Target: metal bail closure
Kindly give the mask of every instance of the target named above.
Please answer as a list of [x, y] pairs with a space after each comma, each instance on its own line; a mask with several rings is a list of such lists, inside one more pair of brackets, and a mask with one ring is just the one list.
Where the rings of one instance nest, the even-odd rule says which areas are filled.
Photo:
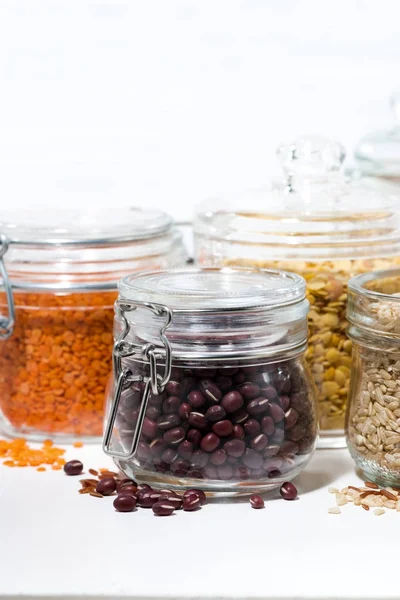
[[0, 275], [6, 296], [7, 300], [7, 306], [8, 316], [0, 315], [0, 339], [7, 339], [12, 335], [15, 322], [15, 308], [12, 287], [4, 262], [4, 256], [8, 249], [10, 241], [5, 235], [1, 234], [0, 237]]
[[[170, 345], [165, 333], [172, 321], [172, 311], [167, 307], [162, 305], [137, 302], [123, 302], [118, 300], [115, 306], [117, 314], [124, 323], [123, 331], [114, 345], [113, 358], [115, 385], [115, 390], [110, 413], [106, 424], [103, 442], [103, 451], [108, 455], [118, 458], [129, 459], [133, 458], [136, 453], [141, 434], [150, 394], [159, 395], [164, 389], [170, 378], [172, 358]], [[134, 376], [129, 369], [121, 369], [121, 359], [134, 355], [149, 362], [150, 376], [145, 379], [145, 387], [129, 451], [119, 451], [111, 449], [111, 442], [122, 393], [126, 384], [142, 380], [141, 376]], [[151, 344], [142, 345], [126, 342], [125, 339], [129, 331], [129, 324], [125, 314], [139, 308], [147, 308], [157, 316], [165, 316], [165, 323], [160, 329], [160, 337], [163, 347], [156, 347]], [[157, 357], [162, 357], [165, 362], [163, 375], [157, 374]]]

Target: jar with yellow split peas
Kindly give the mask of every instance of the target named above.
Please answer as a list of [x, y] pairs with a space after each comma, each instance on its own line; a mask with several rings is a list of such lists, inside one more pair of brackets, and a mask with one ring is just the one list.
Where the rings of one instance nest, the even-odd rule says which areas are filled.
[[320, 424], [320, 436], [319, 447], [345, 447], [344, 424], [349, 387], [352, 353], [352, 344], [346, 333], [348, 324], [346, 318], [347, 282], [355, 275], [373, 270], [386, 269], [400, 265], [400, 201], [397, 196], [372, 187], [362, 180], [348, 180], [340, 170], [346, 154], [341, 145], [332, 141], [315, 137], [303, 137], [290, 144], [282, 144], [277, 151], [284, 173], [283, 181], [275, 181], [268, 187], [241, 193], [220, 201], [215, 199], [199, 206], [194, 220], [195, 256], [200, 265], [219, 266], [247, 266], [283, 269], [301, 274], [307, 282], [307, 297], [310, 303], [307, 359], [317, 390]]
[[132, 271], [185, 265], [186, 257], [181, 235], [167, 214], [159, 211], [146, 211], [134, 208], [121, 209], [115, 211], [94, 209], [49, 211], [35, 210], [20, 213], [0, 210], [0, 428], [5, 434], [37, 440], [48, 438], [67, 442], [75, 440], [98, 441], [102, 434], [105, 392], [111, 367], [113, 332], [114, 303], [117, 297], [117, 281]]

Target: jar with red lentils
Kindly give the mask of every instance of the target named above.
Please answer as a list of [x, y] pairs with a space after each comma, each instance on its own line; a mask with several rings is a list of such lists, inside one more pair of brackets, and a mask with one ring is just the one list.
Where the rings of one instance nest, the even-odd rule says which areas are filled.
[[307, 283], [307, 297], [310, 303], [308, 318], [309, 336], [306, 357], [317, 389], [320, 420], [320, 447], [345, 447], [344, 422], [350, 382], [352, 343], [346, 334], [348, 324], [346, 316], [347, 284], [352, 276], [373, 270], [386, 269], [400, 264], [400, 203], [392, 188], [374, 187], [366, 180], [348, 180], [340, 170], [345, 154], [341, 144], [320, 138], [303, 137], [290, 144], [280, 146], [277, 151], [285, 174], [281, 181], [276, 181], [268, 188], [252, 190], [223, 199], [205, 203], [198, 208], [194, 223], [195, 255], [200, 265], [223, 265], [286, 269], [302, 275]]
[[34, 210], [21, 213], [0, 212], [0, 427], [6, 434], [38, 440], [49, 437], [61, 441], [71, 441], [75, 439], [98, 440], [102, 433], [104, 397], [110, 369], [110, 357], [113, 344], [113, 305], [117, 295], [117, 280], [126, 274], [147, 268], [163, 268], [185, 264], [186, 256], [180, 233], [166, 214], [159, 211], [146, 211], [134, 208], [114, 210], [50, 211]]
[[126, 277], [119, 283], [119, 298], [116, 304], [114, 359], [114, 385], [109, 398], [103, 449], [128, 476], [157, 487], [179, 490], [196, 487], [217, 495], [244, 494], [269, 490], [296, 476], [306, 465], [314, 450], [317, 434], [315, 391], [304, 356], [307, 342], [307, 313], [309, 304], [305, 297], [305, 280], [298, 275], [281, 271], [260, 271], [248, 269], [210, 269], [155, 271]]

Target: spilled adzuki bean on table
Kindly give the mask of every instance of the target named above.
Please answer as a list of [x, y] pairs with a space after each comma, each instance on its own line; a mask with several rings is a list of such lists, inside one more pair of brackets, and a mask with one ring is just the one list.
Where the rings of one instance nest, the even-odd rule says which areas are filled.
[[[149, 401], [135, 460], [136, 466], [142, 470], [180, 477], [196, 479], [230, 481], [279, 479], [295, 470], [308, 459], [316, 439], [316, 420], [311, 391], [301, 365], [296, 359], [279, 363], [247, 367], [192, 369], [173, 367], [170, 381], [161, 395], [150, 394]], [[124, 391], [125, 403], [120, 404], [116, 425], [122, 445], [126, 450], [130, 447], [143, 392], [144, 385], [136, 382]]]
[[[196, 488], [187, 489], [182, 495], [171, 489], [153, 489], [149, 484], [138, 484], [134, 479], [122, 478], [117, 473], [109, 472], [97, 472], [90, 468], [89, 472], [92, 476], [96, 473], [97, 479], [92, 478], [80, 480], [81, 486], [79, 493], [101, 498], [107, 496], [116, 496], [113, 502], [113, 506], [117, 512], [131, 512], [138, 508], [145, 509], [152, 509], [155, 516], [170, 516], [177, 510], [182, 509], [186, 512], [193, 512], [199, 510], [207, 501], [206, 495], [203, 490]], [[286, 500], [294, 500], [297, 496], [297, 489], [291, 482], [285, 482], [280, 489], [281, 496]], [[253, 494], [249, 498], [250, 504], [254, 509], [264, 508], [264, 499], [257, 494]], [[228, 472], [233, 473], [232, 465], [221, 463], [221, 467], [215, 471], [225, 477]], [[223, 449], [216, 452], [224, 453]]]

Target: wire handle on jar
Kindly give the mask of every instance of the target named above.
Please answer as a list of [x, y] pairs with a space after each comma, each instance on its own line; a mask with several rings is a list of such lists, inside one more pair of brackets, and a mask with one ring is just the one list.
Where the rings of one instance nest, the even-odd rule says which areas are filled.
[[8, 316], [0, 315], [0, 339], [7, 340], [12, 334], [14, 329], [15, 319], [15, 308], [12, 287], [4, 262], [4, 256], [8, 249], [10, 241], [4, 234], [0, 234], [0, 275], [7, 299]]
[[[115, 304], [116, 313], [124, 325], [121, 333], [114, 345], [113, 356], [113, 363], [114, 379], [116, 383], [109, 416], [106, 424], [103, 443], [103, 451], [108, 455], [120, 458], [131, 459], [136, 453], [141, 434], [150, 394], [157, 395], [162, 393], [171, 376], [172, 360], [170, 344], [165, 334], [172, 321], [172, 313], [170, 309], [163, 305], [141, 302], [129, 302], [117, 300]], [[141, 376], [134, 376], [130, 369], [122, 369], [121, 359], [135, 355], [148, 362], [150, 369], [150, 376], [145, 379], [145, 387], [129, 452], [111, 450], [111, 441], [122, 392], [126, 384], [142, 380]], [[129, 331], [129, 323], [125, 314], [138, 308], [147, 308], [157, 316], [165, 317], [165, 321], [159, 332], [162, 348], [149, 344], [142, 345], [128, 342], [125, 339]], [[157, 360], [161, 356], [165, 362], [163, 376], [157, 372]]]

